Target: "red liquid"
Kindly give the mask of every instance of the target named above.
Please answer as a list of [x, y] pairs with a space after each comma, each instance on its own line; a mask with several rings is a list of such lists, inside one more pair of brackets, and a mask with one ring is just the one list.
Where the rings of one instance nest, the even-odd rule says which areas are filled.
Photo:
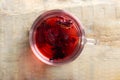
[[79, 34], [75, 24], [74, 23], [71, 19], [65, 16], [57, 17], [59, 16], [54, 16], [47, 18], [42, 21], [43, 22], [37, 22], [39, 23], [35, 26], [39, 26], [35, 29], [36, 34], [35, 35], [35, 43], [38, 49], [41, 53], [42, 54], [47, 58], [51, 60], [56, 60], [63, 59], [70, 56], [71, 55], [73, 55], [73, 53], [78, 44], [79, 40]]

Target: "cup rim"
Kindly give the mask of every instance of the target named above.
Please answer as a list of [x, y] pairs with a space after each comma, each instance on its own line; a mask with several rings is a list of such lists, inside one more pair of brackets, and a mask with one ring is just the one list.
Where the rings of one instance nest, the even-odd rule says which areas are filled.
[[[77, 17], [72, 15], [71, 13], [64, 10], [59, 9], [55, 9], [53, 10], [49, 10], [45, 12], [44, 12], [40, 15], [39, 15], [35, 21], [33, 23], [31, 28], [29, 32], [29, 40], [30, 46], [35, 56], [40, 60], [45, 63], [49, 65], [53, 65], [54, 66], [63, 64], [68, 63], [76, 59], [81, 53], [83, 49], [86, 42], [85, 33], [83, 26], [81, 23], [81, 22]], [[73, 58], [68, 60], [64, 62], [59, 62], [61, 63], [57, 62], [59, 63], [54, 63], [47, 61], [44, 59], [43, 60], [43, 56], [39, 56], [41, 55], [37, 52], [39, 52], [35, 47], [34, 45], [33, 47], [34, 42], [33, 41], [33, 35], [34, 29], [39, 20], [41, 20], [44, 16], [48, 14], [48, 16], [51, 12], [52, 14], [54, 12], [62, 12], [68, 15], [69, 16], [70, 16], [75, 20], [79, 27], [82, 34], [81, 37], [82, 39], [80, 40], [82, 40], [80, 44], [81, 44], [81, 46], [77, 53], [73, 56]]]

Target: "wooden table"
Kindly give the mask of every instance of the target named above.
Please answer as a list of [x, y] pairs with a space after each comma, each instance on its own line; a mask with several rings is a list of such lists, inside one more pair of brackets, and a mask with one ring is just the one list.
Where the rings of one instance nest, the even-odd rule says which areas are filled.
[[[61, 1], [54, 1], [50, 3], [50, 1], [49, 0], [46, 2], [41, 0], [41, 1], [37, 0], [31, 1], [33, 0], [27, 1], [29, 0], [21, 0], [21, 3], [19, 0], [13, 1], [13, 3], [6, 0], [1, 0], [0, 6], [0, 80], [120, 80], [120, 26], [120, 5], [119, 1], [113, 1], [109, 2], [105, 1], [106, 2], [96, 1], [91, 1], [87, 0], [86, 2], [82, 1], [78, 3], [79, 2], [75, 2]], [[49, 66], [44, 64], [36, 58], [30, 48], [28, 37], [29, 37], [29, 31], [34, 20], [43, 12], [50, 9], [54, 9], [55, 8], [61, 8], [70, 12], [79, 18], [85, 27], [86, 35], [87, 37], [91, 37], [96, 39], [99, 40], [99, 44], [95, 45], [86, 45], [80, 56], [74, 61], [71, 63], [64, 65], [55, 67], [53, 66]]]

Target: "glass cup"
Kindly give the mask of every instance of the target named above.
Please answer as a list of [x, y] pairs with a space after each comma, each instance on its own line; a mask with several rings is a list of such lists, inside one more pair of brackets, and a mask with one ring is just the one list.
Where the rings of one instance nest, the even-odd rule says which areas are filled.
[[74, 16], [68, 12], [58, 9], [54, 9], [56, 10], [50, 10], [45, 12], [38, 17], [34, 22], [30, 30], [29, 36], [29, 40], [31, 48], [36, 57], [44, 63], [48, 64], [49, 65], [59, 65], [71, 62], [77, 58], [81, 53], [86, 43], [91, 44], [96, 44], [96, 40], [94, 39], [89, 39], [85, 37], [85, 32], [83, 26], [79, 20], [79, 19]]

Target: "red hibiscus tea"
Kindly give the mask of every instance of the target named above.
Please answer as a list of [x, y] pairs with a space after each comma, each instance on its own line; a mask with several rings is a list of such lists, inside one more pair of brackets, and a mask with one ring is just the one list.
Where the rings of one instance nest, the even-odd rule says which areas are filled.
[[69, 18], [65, 18], [65, 16], [61, 16], [63, 15], [59, 16], [55, 16], [48, 18], [44, 20], [43, 21], [36, 29], [35, 39], [36, 43], [35, 43], [38, 49], [44, 56], [50, 60], [56, 60], [63, 59], [71, 55], [76, 47], [79, 41], [79, 35], [75, 26], [73, 22]]
[[50, 10], [52, 11], [48, 11], [39, 16], [35, 22], [34, 23], [30, 32], [30, 41], [32, 49], [35, 54], [39, 59], [48, 64], [53, 64], [51, 65], [58, 64], [69, 62], [73, 60], [80, 54], [79, 51], [81, 51], [83, 47], [81, 43], [82, 41], [82, 37], [84, 32], [82, 30], [81, 26], [74, 17], [69, 14], [68, 13], [61, 10]]

